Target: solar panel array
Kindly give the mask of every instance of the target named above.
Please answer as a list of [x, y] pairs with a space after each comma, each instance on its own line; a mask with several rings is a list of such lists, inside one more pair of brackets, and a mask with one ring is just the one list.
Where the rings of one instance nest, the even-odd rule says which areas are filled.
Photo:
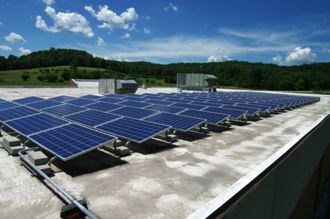
[[164, 94], [166, 93], [136, 95], [136, 94], [100, 96], [96, 95], [86, 95], [79, 98], [64, 95], [45, 100], [39, 97], [29, 97], [17, 99], [12, 102], [0, 99], [0, 122], [20, 134], [26, 137], [61, 159], [65, 161], [87, 152], [116, 139], [112, 135], [138, 143], [142, 143], [147, 140], [171, 129], [176, 129], [182, 131], [188, 131], [205, 123], [216, 125], [227, 120], [238, 120], [250, 115], [254, 116], [260, 113], [270, 113], [274, 111], [284, 110], [319, 101], [319, 97], [298, 96], [291, 95], [245, 92], [222, 92], [220, 93], [180, 93]]

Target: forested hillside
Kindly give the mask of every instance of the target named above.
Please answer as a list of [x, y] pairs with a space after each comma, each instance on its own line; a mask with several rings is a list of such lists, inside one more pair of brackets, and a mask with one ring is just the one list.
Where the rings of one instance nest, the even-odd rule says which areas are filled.
[[[72, 66], [60, 72], [57, 80], [67, 81], [70, 78], [89, 78], [114, 77], [135, 78], [139, 79], [144, 78], [150, 83], [154, 80], [163, 79], [166, 84], [176, 84], [176, 73], [192, 73], [190, 72], [213, 74], [218, 77], [217, 85], [222, 86], [232, 86], [246, 88], [276, 90], [330, 90], [330, 63], [321, 63], [309, 64], [298, 66], [279, 66], [271, 64], [253, 63], [234, 61], [211, 63], [179, 63], [163, 65], [145, 62], [123, 62], [111, 60], [107, 60], [93, 56], [84, 51], [68, 49], [57, 49], [51, 48], [51, 50], [34, 52], [28, 55], [18, 57], [11, 55], [6, 58], [0, 55], [0, 70], [4, 71], [20, 69], [25, 69], [61, 66]], [[100, 71], [83, 68], [76, 68], [79, 67], [91, 67], [105, 69]], [[48, 75], [43, 72], [39, 79]]]

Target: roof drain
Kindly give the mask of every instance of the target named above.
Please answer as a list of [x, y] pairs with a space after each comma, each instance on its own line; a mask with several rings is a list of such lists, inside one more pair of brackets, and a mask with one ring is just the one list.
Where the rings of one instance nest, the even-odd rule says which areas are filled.
[[25, 149], [18, 152], [20, 159], [28, 165], [32, 170], [55, 188], [57, 193], [61, 193], [60, 196], [62, 195], [72, 203], [68, 203], [71, 204], [73, 204], [78, 208], [88, 217], [92, 219], [97, 219], [99, 218], [95, 215], [84, 206], [71, 195], [68, 193], [58, 185], [50, 178], [38, 168], [29, 160], [23, 155], [28, 151], [30, 151], [38, 149], [39, 148], [28, 148], [30, 149]]

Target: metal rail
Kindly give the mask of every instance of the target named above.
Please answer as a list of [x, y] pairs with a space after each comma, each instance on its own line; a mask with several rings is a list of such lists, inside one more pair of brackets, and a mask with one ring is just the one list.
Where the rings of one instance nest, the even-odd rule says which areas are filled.
[[39, 148], [30, 148], [28, 149], [24, 149], [18, 152], [20, 159], [22, 160], [32, 168], [33, 170], [34, 171], [42, 177], [58, 191], [55, 192], [58, 192], [65, 196], [70, 202], [76, 206], [88, 217], [92, 219], [97, 219], [99, 218], [77, 201], [73, 196], [68, 193], [58, 185], [50, 178], [43, 172], [38, 168], [30, 161], [24, 156], [24, 153], [28, 152], [26, 151], [31, 151]]

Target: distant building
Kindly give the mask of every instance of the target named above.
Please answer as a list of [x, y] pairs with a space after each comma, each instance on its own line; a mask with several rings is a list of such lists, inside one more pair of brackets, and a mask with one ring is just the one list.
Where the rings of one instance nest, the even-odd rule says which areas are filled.
[[69, 82], [70, 86], [72, 87], [83, 88], [94, 87], [98, 87], [99, 81], [100, 80], [90, 79], [71, 79]]
[[217, 77], [213, 75], [200, 73], [178, 73], [177, 76], [177, 88], [181, 90], [186, 90], [205, 91], [213, 91], [214, 86], [217, 79]]

